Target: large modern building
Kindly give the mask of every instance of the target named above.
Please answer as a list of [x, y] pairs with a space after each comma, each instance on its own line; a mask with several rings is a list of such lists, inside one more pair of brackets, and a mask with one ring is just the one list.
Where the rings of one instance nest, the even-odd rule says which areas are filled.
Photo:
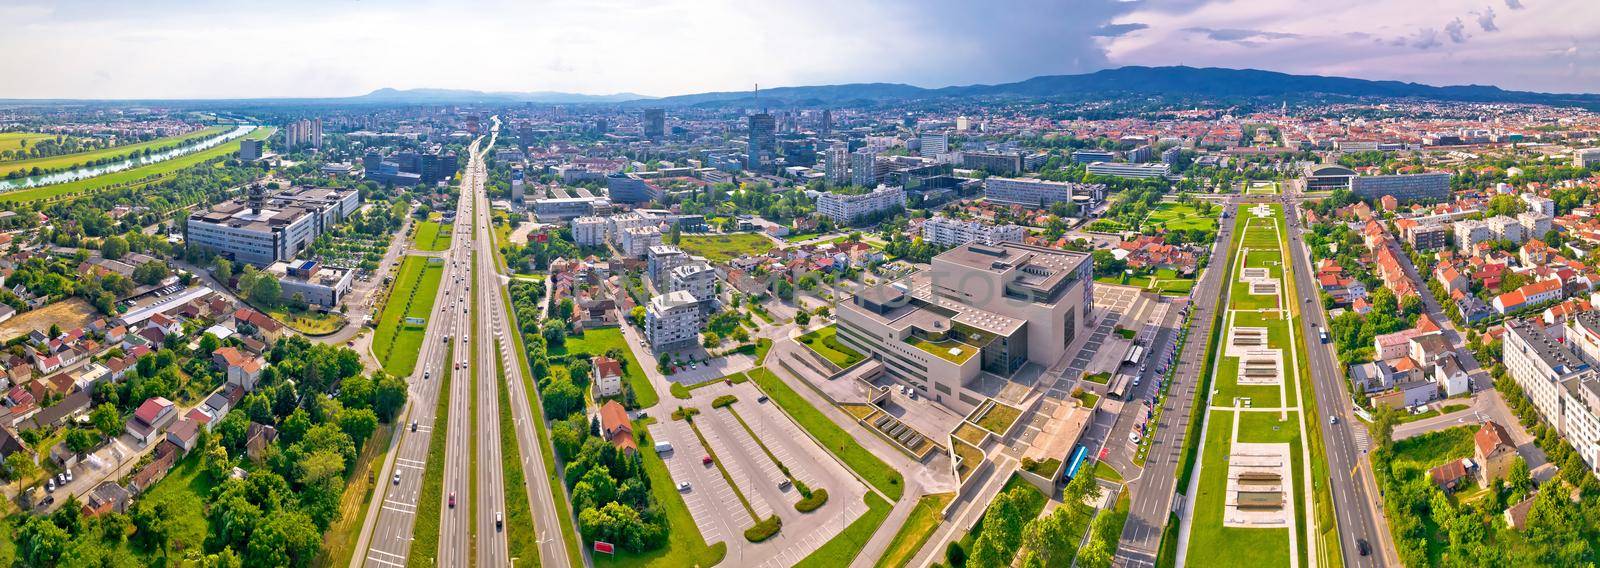
[[1105, 176], [1142, 179], [1143, 178], [1163, 178], [1169, 175], [1171, 166], [1164, 163], [1128, 163], [1106, 162], [1096, 162], [1088, 165], [1086, 169], [1089, 174]]
[[1097, 162], [1111, 162], [1114, 158], [1113, 152], [1102, 150], [1080, 149], [1072, 152], [1071, 157], [1073, 162], [1079, 164], [1091, 164]]
[[770, 172], [776, 159], [777, 151], [776, 131], [774, 117], [770, 114], [763, 112], [748, 116], [748, 141], [746, 169], [755, 172]]
[[672, 292], [684, 291], [689, 293], [700, 305], [703, 314], [709, 314], [716, 304], [717, 296], [716, 287], [717, 283], [716, 272], [710, 265], [702, 261], [694, 261], [672, 268], [667, 279], [667, 291]]
[[1352, 182], [1357, 175], [1354, 170], [1338, 164], [1308, 164], [1304, 173], [1305, 191], [1310, 192], [1329, 192], [1342, 189], [1347, 190], [1351, 188]]
[[1105, 184], [1087, 184], [1071, 182], [1056, 182], [1032, 179], [991, 177], [984, 180], [985, 196], [986, 200], [997, 203], [1020, 205], [1027, 207], [1045, 207], [1060, 202], [1075, 202], [1081, 207], [1087, 208], [1095, 206], [1104, 198]]
[[641, 204], [662, 199], [660, 190], [636, 174], [618, 172], [606, 176], [608, 196], [612, 202]]
[[676, 246], [664, 244], [650, 247], [647, 252], [647, 265], [646, 274], [658, 289], [667, 289], [668, 276], [673, 269], [686, 264], [691, 260], [688, 254]]
[[824, 165], [826, 180], [830, 185], [839, 186], [849, 183], [851, 179], [849, 172], [850, 162], [850, 153], [846, 144], [841, 143], [835, 143], [824, 151]]
[[249, 162], [261, 159], [264, 156], [265, 140], [246, 139], [240, 141], [239, 159], [245, 162]]
[[317, 188], [294, 188], [268, 197], [261, 188], [254, 188], [247, 198], [230, 200], [190, 214], [184, 229], [186, 243], [208, 249], [236, 261], [262, 266], [290, 259], [310, 245], [313, 240], [346, 218], [359, 207], [359, 193], [353, 190]]
[[321, 148], [323, 141], [323, 127], [321, 119], [302, 119], [288, 122], [284, 126], [282, 132], [284, 143], [284, 149], [290, 151], [307, 147]]
[[619, 233], [619, 247], [624, 255], [633, 258], [642, 258], [646, 256], [650, 248], [662, 244], [662, 235], [659, 229], [654, 226], [628, 227]]
[[1562, 343], [1529, 321], [1515, 320], [1507, 323], [1503, 349], [1503, 360], [1508, 372], [1530, 400], [1543, 419], [1572, 446], [1592, 470], [1600, 466], [1600, 382], [1597, 378], [1594, 361], [1600, 360], [1600, 314], [1588, 312], [1567, 319], [1565, 332], [1568, 342]]
[[547, 198], [534, 200], [531, 209], [540, 222], [549, 223], [556, 223], [570, 220], [580, 217], [602, 215], [611, 212], [611, 200], [606, 197], [570, 197], [568, 198]]
[[1013, 243], [991, 246], [972, 243], [935, 256], [930, 269], [896, 283], [867, 288], [838, 304], [838, 341], [882, 361], [889, 373], [934, 399], [962, 412], [975, 408], [987, 394], [973, 388], [1000, 383], [1030, 362], [1044, 367], [1057, 363], [1074, 339], [1087, 331], [1093, 295], [1092, 262], [1087, 254]]
[[701, 315], [698, 301], [689, 292], [681, 290], [653, 297], [646, 308], [646, 337], [652, 348], [657, 351], [669, 350], [694, 345], [698, 338], [701, 325]]
[[967, 152], [963, 151], [961, 162], [963, 168], [983, 170], [995, 175], [1011, 176], [1019, 175], [1025, 171], [1022, 154], [1013, 152]]
[[1575, 151], [1573, 166], [1586, 168], [1600, 165], [1600, 148], [1590, 148], [1588, 149], [1580, 149]]
[[950, 247], [975, 242], [986, 245], [996, 245], [1006, 242], [1021, 242], [1027, 233], [1026, 229], [1015, 224], [1003, 225], [992, 225], [976, 221], [965, 221], [943, 216], [937, 216], [925, 221], [922, 225], [923, 241], [942, 247]]
[[332, 267], [313, 260], [301, 260], [290, 262], [277, 262], [269, 265], [265, 271], [279, 281], [282, 297], [287, 300], [298, 299], [307, 303], [329, 308], [337, 306], [349, 291], [352, 285], [354, 270], [347, 268]]
[[880, 185], [873, 191], [862, 194], [843, 195], [831, 192], [820, 193], [816, 201], [816, 212], [840, 223], [850, 223], [860, 218], [876, 213], [904, 207], [906, 203], [904, 188]]
[[870, 149], [864, 148], [850, 154], [850, 180], [853, 185], [864, 187], [872, 187], [878, 183], [877, 153]]
[[945, 133], [930, 133], [922, 133], [919, 140], [920, 146], [919, 154], [924, 157], [936, 158], [949, 152], [949, 136]]
[[643, 135], [650, 140], [661, 140], [665, 134], [665, 113], [663, 108], [648, 108], [643, 110]]
[[1443, 201], [1450, 197], [1450, 174], [1446, 172], [1428, 173], [1400, 175], [1358, 176], [1351, 181], [1350, 190], [1363, 199], [1376, 200], [1388, 194], [1401, 202], [1430, 201]]

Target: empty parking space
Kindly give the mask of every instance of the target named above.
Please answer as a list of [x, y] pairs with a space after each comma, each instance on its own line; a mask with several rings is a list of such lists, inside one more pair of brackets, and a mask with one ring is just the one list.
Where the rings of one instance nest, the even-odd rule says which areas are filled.
[[669, 452], [662, 457], [674, 481], [680, 483], [686, 482], [691, 484], [691, 489], [680, 493], [706, 543], [725, 541], [730, 537], [730, 520], [744, 521], [744, 517], [729, 515], [729, 511], [736, 513], [742, 510], [742, 506], [719, 474], [706, 475], [707, 470], [715, 469], [701, 464], [698, 453], [689, 448], [698, 448], [698, 441], [681, 421], [657, 425], [653, 430], [676, 447], [685, 449], [681, 452]]

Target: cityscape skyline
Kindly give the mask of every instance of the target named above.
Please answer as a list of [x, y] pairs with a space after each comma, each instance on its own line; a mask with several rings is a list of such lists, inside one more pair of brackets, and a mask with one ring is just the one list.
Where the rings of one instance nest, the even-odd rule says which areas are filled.
[[[293, 2], [226, 8], [179, 0], [130, 7], [93, 1], [26, 1], [0, 6], [0, 19], [12, 33], [0, 34], [0, 48], [14, 53], [74, 37], [74, 48], [55, 50], [55, 65], [41, 71], [21, 57], [0, 61], [0, 73], [29, 78], [0, 88], [0, 98], [147, 99], [350, 97], [383, 88], [429, 88], [516, 92], [549, 91], [590, 94], [635, 93], [656, 96], [748, 89], [750, 85], [793, 86], [880, 82], [932, 87], [1015, 81], [1043, 75], [1073, 74], [1129, 65], [1219, 66], [1443, 85], [1490, 84], [1506, 89], [1564, 93], [1595, 92], [1600, 28], [1580, 0], [1453, 0], [1434, 2], [1428, 11], [1386, 2], [1354, 2], [1332, 9], [1294, 0], [1267, 3], [1197, 0], [1075, 0], [1067, 3], [1021, 0], [1002, 10], [958, 1], [913, 5], [897, 0], [850, 6], [841, 2], [764, 4], [760, 7], [675, 0], [643, 6], [621, 1], [531, 7], [497, 0], [473, 3], [468, 9], [430, 0], [408, 0], [376, 6], [354, 2]], [[438, 41], [482, 55], [463, 62], [455, 49], [435, 49]], [[674, 65], [693, 72], [661, 73]]]

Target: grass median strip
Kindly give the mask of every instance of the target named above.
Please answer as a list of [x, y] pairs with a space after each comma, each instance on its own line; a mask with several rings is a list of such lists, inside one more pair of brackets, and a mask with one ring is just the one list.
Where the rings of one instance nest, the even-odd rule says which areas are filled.
[[705, 452], [712, 458], [712, 462], [733, 491], [753, 521], [760, 523], [762, 520], [756, 512], [724, 466], [722, 461], [706, 439], [694, 421], [694, 416], [699, 413], [693, 408], [679, 410], [678, 417], [686, 421], [696, 436]]
[[874, 566], [878, 568], [900, 568], [906, 566], [914, 555], [924, 546], [942, 522], [941, 511], [954, 499], [955, 493], [941, 493], [922, 496]]
[[823, 446], [833, 453], [858, 475], [893, 500], [899, 500], [903, 492], [903, 476], [882, 460], [865, 449], [844, 430], [803, 398], [769, 370], [759, 367], [746, 372], [765, 394]]
[[511, 489], [506, 499], [505, 523], [510, 558], [520, 565], [539, 566], [541, 562], [540, 553], [537, 547], [537, 533], [533, 518], [521, 461], [504, 458], [511, 456], [520, 456], [512, 413], [503, 360], [496, 355], [497, 394], [499, 403], [499, 418], [504, 486]]
[[850, 565], [885, 520], [892, 508], [889, 502], [874, 493], [868, 492], [863, 497], [868, 510], [832, 539], [795, 565], [795, 568], [836, 568]]
[[[413, 525], [413, 540], [407, 562], [409, 567], [422, 568], [437, 566], [438, 544], [441, 515], [429, 513], [441, 511], [442, 492], [449, 405], [449, 390], [453, 375], [453, 365], [446, 365], [442, 373], [435, 409], [422, 484]], [[445, 362], [453, 361], [453, 342], [446, 349]]]
[[[466, 498], [469, 504], [468, 528], [469, 528], [469, 566], [477, 566], [477, 554], [471, 553], [470, 550], [476, 550], [478, 499], [478, 484], [477, 480], [479, 440], [479, 425], [477, 420], [478, 400], [476, 388], [478, 363], [476, 354], [480, 352], [479, 323], [479, 306], [475, 295], [471, 301], [471, 343], [473, 356], [468, 359], [469, 382], [468, 393], [469, 405], [468, 420], [471, 424], [468, 473], [469, 489]], [[477, 254], [474, 250], [472, 262], [471, 282], [477, 282], [478, 270], [476, 262]]]
[[[794, 476], [787, 466], [781, 462], [753, 430], [732, 405], [738, 400], [731, 395], [724, 395], [730, 399], [728, 403], [720, 406], [726, 409], [776, 466], [785, 477], [789, 479], [797, 491], [801, 493], [803, 499], [795, 504], [796, 509], [802, 512], [812, 512], [827, 502], [828, 496], [826, 489], [811, 490], [804, 481]], [[717, 402], [723, 401], [723, 397], [718, 397]]]

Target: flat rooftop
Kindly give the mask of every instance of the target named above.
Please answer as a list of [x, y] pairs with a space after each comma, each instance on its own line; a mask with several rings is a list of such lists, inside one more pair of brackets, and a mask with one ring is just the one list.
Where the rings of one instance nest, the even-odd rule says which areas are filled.
[[1017, 275], [1015, 282], [1038, 290], [1051, 291], [1062, 281], [1070, 277], [1082, 263], [1090, 259], [1088, 254], [1010, 242], [992, 245], [969, 243], [952, 249], [934, 257], [935, 262], [943, 261], [972, 270], [988, 272], [1006, 272], [1015, 270]]

